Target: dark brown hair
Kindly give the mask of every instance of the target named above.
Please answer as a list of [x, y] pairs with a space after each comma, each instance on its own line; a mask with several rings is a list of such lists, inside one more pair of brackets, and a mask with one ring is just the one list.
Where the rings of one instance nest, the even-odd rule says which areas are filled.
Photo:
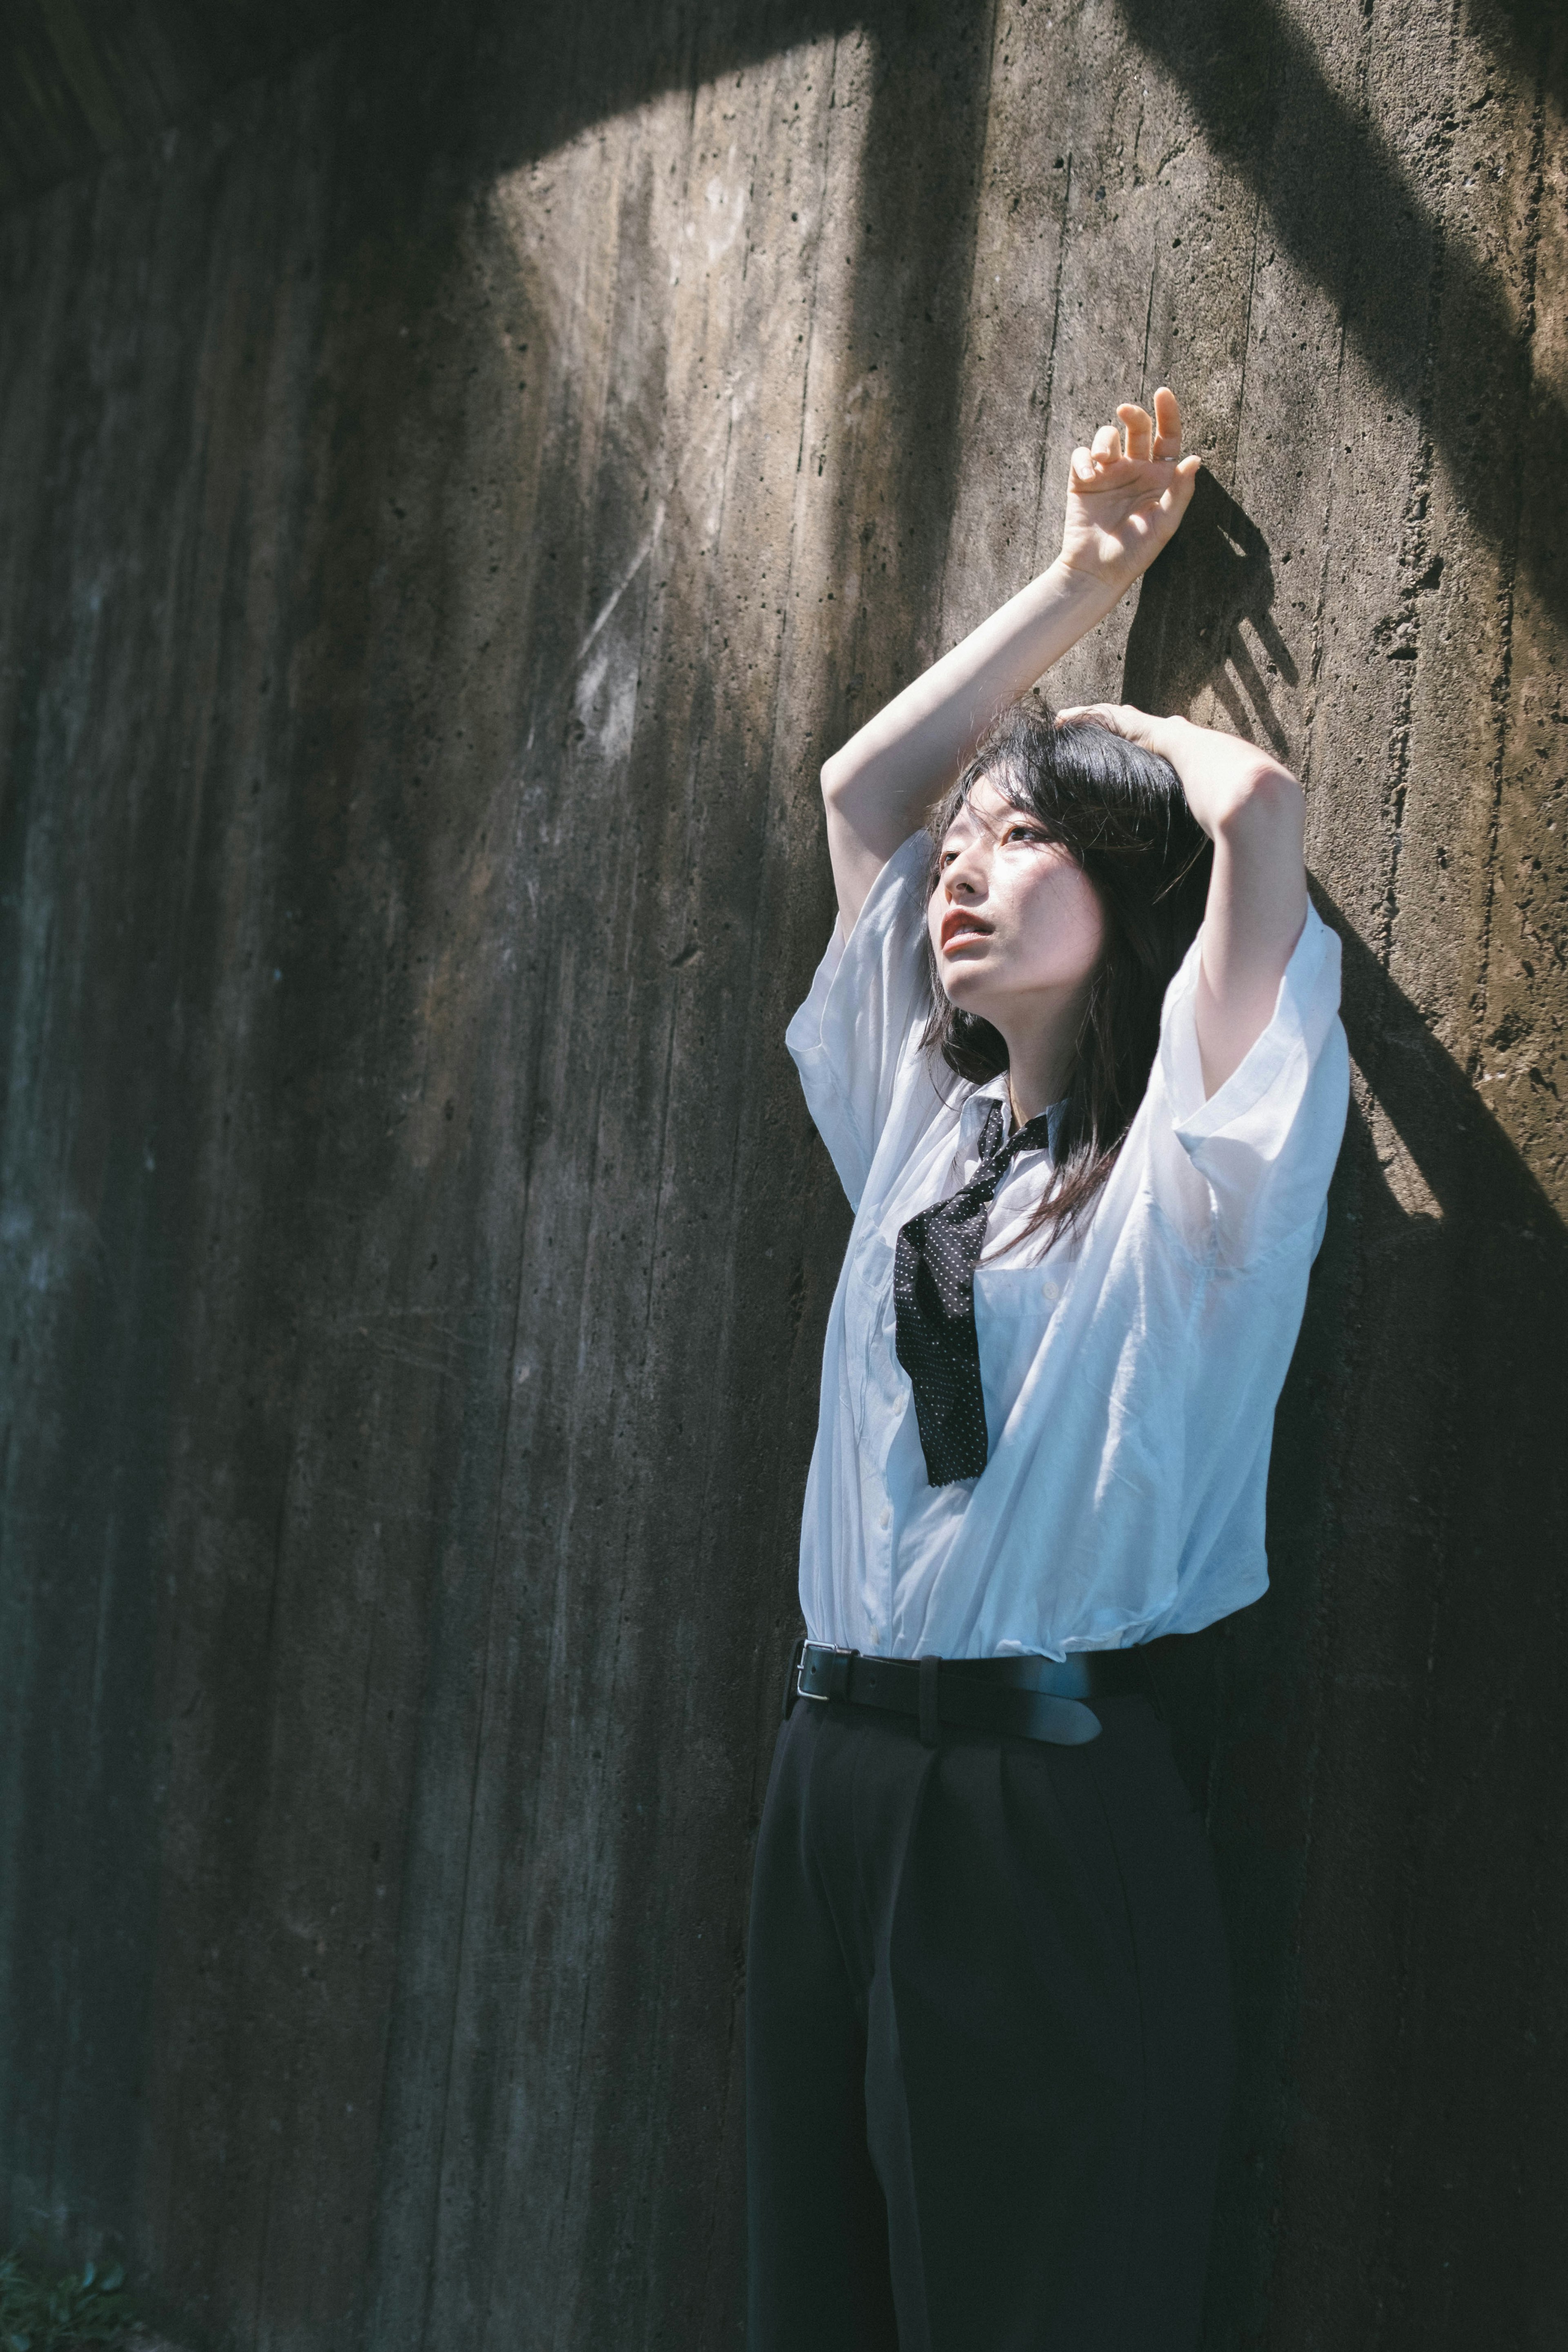
[[[1105, 946], [1091, 983], [1056, 1144], [1056, 1174], [1026, 1231], [1047, 1235], [1047, 1247], [1082, 1217], [1105, 1182], [1147, 1086], [1157, 1045], [1163, 998], [1201, 922], [1212, 854], [1169, 762], [1092, 721], [1057, 726], [1044, 702], [1033, 696], [1004, 711], [984, 737], [966, 770], [931, 814], [928, 895], [937, 887], [941, 845], [960, 807], [981, 778], [1070, 851], [1095, 890], [1105, 918]], [[932, 1006], [923, 1043], [961, 1077], [981, 1085], [1007, 1067], [1005, 1041], [990, 1024], [953, 1004], [945, 994], [927, 933]]]

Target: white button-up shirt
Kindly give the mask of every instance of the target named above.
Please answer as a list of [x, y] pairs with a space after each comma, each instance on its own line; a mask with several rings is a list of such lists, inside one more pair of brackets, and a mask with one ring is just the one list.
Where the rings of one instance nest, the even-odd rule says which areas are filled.
[[802, 1608], [812, 1640], [890, 1656], [1050, 1655], [1194, 1631], [1258, 1598], [1267, 1585], [1263, 1506], [1274, 1412], [1299, 1328], [1348, 1103], [1348, 1054], [1339, 1017], [1340, 942], [1310, 910], [1267, 1028], [1228, 1081], [1205, 1102], [1194, 1020], [1196, 944], [1168, 989], [1149, 1087], [1106, 1184], [1076, 1234], [1047, 1250], [1019, 1238], [1050, 1172], [1047, 1153], [1021, 1154], [997, 1188], [973, 1294], [990, 1457], [979, 1478], [929, 1486], [910, 1382], [897, 1358], [892, 1266], [899, 1227], [973, 1175], [983, 1118], [1005, 1081], [972, 1088], [920, 1048], [929, 1004], [924, 940], [928, 840], [919, 835], [884, 866], [847, 943], [836, 932], [787, 1038], [811, 1111], [857, 1214], [825, 1342], [819, 1426], [806, 1490], [799, 1571]]

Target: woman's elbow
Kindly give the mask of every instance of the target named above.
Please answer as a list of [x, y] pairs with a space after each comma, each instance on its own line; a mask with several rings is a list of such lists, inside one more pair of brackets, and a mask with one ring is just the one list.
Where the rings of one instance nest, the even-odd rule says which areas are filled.
[[1274, 760], [1261, 754], [1236, 777], [1218, 821], [1218, 831], [1229, 837], [1233, 845], [1290, 842], [1299, 846], [1304, 835], [1304, 794], [1296, 776]]
[[830, 809], [841, 807], [853, 781], [853, 764], [847, 757], [844, 748], [826, 758], [822, 766], [819, 780], [824, 803]]

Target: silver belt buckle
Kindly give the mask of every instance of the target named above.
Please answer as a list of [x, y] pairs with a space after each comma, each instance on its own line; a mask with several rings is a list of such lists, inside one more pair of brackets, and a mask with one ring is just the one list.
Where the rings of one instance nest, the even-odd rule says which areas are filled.
[[800, 1661], [796, 1669], [795, 1686], [797, 1698], [813, 1703], [828, 1703], [829, 1695], [805, 1691], [802, 1681], [808, 1650], [823, 1652], [829, 1655], [848, 1657], [858, 1654], [850, 1648], [806, 1643], [802, 1647]]

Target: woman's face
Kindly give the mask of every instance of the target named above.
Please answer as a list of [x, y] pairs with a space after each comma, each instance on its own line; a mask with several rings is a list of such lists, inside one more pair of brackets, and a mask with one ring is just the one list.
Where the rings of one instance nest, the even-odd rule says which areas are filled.
[[983, 776], [955, 815], [940, 847], [938, 878], [927, 910], [931, 940], [943, 988], [955, 1005], [994, 1024], [1008, 1039], [1022, 1023], [1058, 1011], [1085, 995], [1105, 945], [1105, 919], [1099, 896], [1068, 849], [1048, 838], [1036, 817], [1012, 804]]

